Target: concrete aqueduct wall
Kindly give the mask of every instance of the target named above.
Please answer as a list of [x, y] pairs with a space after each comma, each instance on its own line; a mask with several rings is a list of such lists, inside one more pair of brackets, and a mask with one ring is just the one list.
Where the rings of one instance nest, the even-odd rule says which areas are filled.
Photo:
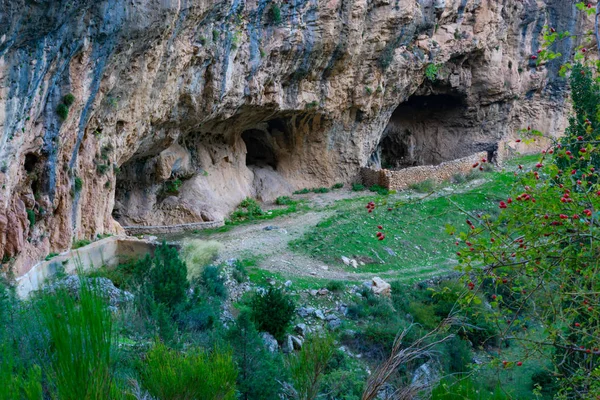
[[438, 165], [429, 165], [412, 167], [399, 170], [391, 170], [383, 169], [377, 170], [369, 168], [363, 168], [361, 171], [361, 177], [363, 184], [367, 186], [378, 185], [393, 190], [402, 190], [408, 188], [409, 185], [425, 181], [431, 179], [438, 183], [448, 180], [457, 174], [465, 174], [473, 170], [473, 165], [488, 157], [487, 152], [480, 152], [467, 157], [445, 162]]

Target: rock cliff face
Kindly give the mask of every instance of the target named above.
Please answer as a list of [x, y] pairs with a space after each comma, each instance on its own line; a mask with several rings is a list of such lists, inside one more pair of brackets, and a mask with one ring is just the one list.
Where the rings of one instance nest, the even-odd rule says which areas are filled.
[[[1, 0], [0, 7], [0, 259], [18, 256], [14, 265], [18, 276], [48, 252], [68, 249], [73, 240], [121, 231], [121, 225], [160, 225], [220, 219], [247, 195], [269, 200], [298, 188], [320, 186], [355, 180], [361, 167], [370, 164], [410, 165], [436, 163], [482, 151], [502, 151], [513, 130], [528, 125], [556, 134], [565, 124], [565, 83], [556, 75], [561, 60], [539, 68], [529, 57], [539, 47], [543, 25], [578, 33], [585, 27], [570, 1], [558, 0], [235, 0]], [[560, 42], [562, 53], [568, 54], [576, 43]]]

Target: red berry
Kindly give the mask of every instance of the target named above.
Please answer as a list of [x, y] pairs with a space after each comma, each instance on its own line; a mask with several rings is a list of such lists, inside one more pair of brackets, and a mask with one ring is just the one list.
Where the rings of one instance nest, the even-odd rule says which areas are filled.
[[517, 142], [517, 143], [521, 142], [521, 139], [516, 139], [515, 142]]
[[382, 230], [383, 229], [382, 225], [378, 225], [378, 229]]
[[519, 361], [518, 363], [517, 361], [517, 366], [522, 366], [523, 364], [523, 363]]
[[532, 55], [531, 58], [532, 60], [536, 60], [538, 58], [537, 55]]
[[495, 294], [491, 296], [491, 297], [494, 301], [497, 297]]
[[575, 325], [574, 323], [575, 327], [579, 327], [582, 325], [579, 323], [575, 323]]
[[479, 167], [479, 165], [478, 161], [477, 163], [473, 164], [472, 168], [476, 168], [478, 165]]
[[583, 141], [584, 140], [583, 136], [578, 136], [577, 139], [579, 141]]
[[499, 208], [504, 209], [508, 208], [507, 207], [507, 204], [503, 201], [500, 201]]

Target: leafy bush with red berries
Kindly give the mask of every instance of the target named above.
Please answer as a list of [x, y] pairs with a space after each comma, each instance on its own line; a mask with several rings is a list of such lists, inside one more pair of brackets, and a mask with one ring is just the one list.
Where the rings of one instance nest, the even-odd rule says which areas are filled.
[[[469, 294], [462, 300], [464, 304], [481, 301], [477, 293], [485, 291], [494, 310], [490, 321], [499, 328], [501, 339], [522, 346], [522, 359], [504, 360], [501, 349], [494, 364], [501, 368], [520, 367], [532, 355], [551, 350], [554, 366], [554, 376], [560, 381], [558, 398], [573, 398], [596, 399], [600, 394], [600, 208], [600, 187], [597, 168], [600, 119], [597, 112], [598, 84], [588, 67], [575, 65], [570, 78], [574, 91], [573, 98], [575, 114], [564, 138], [544, 151], [535, 167], [530, 170], [519, 167], [515, 169], [516, 183], [507, 198], [499, 202], [500, 213], [498, 217], [468, 213], [467, 230], [459, 234], [457, 241], [460, 265]], [[531, 135], [541, 135], [535, 130], [524, 130]]]

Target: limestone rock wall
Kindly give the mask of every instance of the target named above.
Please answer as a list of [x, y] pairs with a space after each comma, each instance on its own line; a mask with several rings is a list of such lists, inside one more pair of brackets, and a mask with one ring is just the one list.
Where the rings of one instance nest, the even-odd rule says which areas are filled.
[[[438, 113], [429, 129], [422, 118], [415, 122], [415, 144], [423, 143], [420, 152], [441, 151], [439, 158], [416, 154], [415, 160], [442, 162], [450, 155], [463, 156], [496, 144], [527, 123], [556, 134], [565, 124], [565, 84], [557, 75], [559, 60], [539, 68], [529, 59], [539, 46], [544, 24], [577, 33], [587, 28], [570, 2], [560, 0], [194, 0], [0, 0], [0, 259], [9, 262], [19, 276], [47, 253], [68, 250], [73, 240], [122, 231], [119, 221], [127, 225], [163, 225], [214, 221], [223, 217], [246, 195], [269, 199], [301, 187], [310, 187], [357, 179], [360, 168], [377, 161], [388, 124], [397, 107], [413, 96], [459, 96], [462, 108], [453, 121], [463, 121], [465, 129], [459, 141], [444, 139], [446, 132], [459, 136], [460, 126], [448, 129]], [[435, 80], [424, 78], [429, 64], [441, 66]], [[575, 43], [563, 41], [559, 50], [568, 55]]]

